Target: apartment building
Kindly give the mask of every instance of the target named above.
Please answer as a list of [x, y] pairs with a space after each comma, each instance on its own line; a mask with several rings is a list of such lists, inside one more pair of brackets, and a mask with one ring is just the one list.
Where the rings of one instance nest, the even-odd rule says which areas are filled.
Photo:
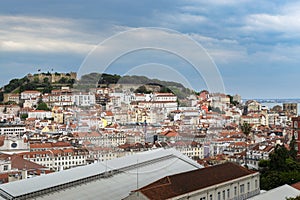
[[225, 163], [219, 165], [178, 174], [167, 176], [137, 190], [133, 191], [130, 195], [125, 198], [126, 200], [135, 199], [176, 199], [207, 200], [242, 200], [256, 195], [260, 193], [259, 182], [259, 173], [242, 167], [232, 163]]
[[25, 125], [19, 124], [14, 125], [12, 124], [2, 124], [4, 125], [0, 125], [0, 135], [13, 136], [15, 136], [19, 137], [25, 134], [26, 130], [26, 129]]
[[87, 163], [86, 161], [88, 157], [88, 151], [84, 149], [76, 149], [69, 148], [65, 149], [55, 149], [43, 151], [34, 151], [17, 154], [23, 157], [25, 159], [43, 166], [47, 167], [48, 169], [58, 171], [78, 166], [86, 165]]
[[21, 92], [21, 98], [22, 100], [31, 99], [36, 99], [40, 97], [41, 93], [41, 92], [34, 90], [28, 90]]

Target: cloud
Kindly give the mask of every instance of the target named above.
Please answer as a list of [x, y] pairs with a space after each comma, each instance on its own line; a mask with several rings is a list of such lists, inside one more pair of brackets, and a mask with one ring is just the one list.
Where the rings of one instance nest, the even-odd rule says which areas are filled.
[[171, 66], [184, 76], [189, 77], [191, 82], [190, 84], [195, 88], [199, 87], [197, 80], [197, 77], [202, 76], [208, 87], [213, 91], [220, 91], [224, 90], [223, 83], [218, 70], [205, 50], [199, 46], [196, 42], [185, 35], [169, 29], [145, 28], [137, 28], [118, 34], [102, 43], [92, 52], [87, 56], [78, 73], [80, 75], [97, 71], [101, 73], [105, 71], [113, 65], [117, 67], [116, 71], [121, 74], [131, 69], [131, 67], [155, 62], [159, 64]]
[[80, 21], [61, 18], [45, 18], [26, 16], [8, 16], [2, 15], [0, 18], [0, 51], [5, 52], [29, 52], [62, 53], [68, 53], [85, 54], [95, 46], [92, 42], [91, 38], [95, 38], [95, 35], [83, 32], [75, 27], [80, 27]]
[[[300, 3], [291, 3], [277, 8], [279, 10], [275, 13], [269, 13], [265, 12], [253, 14], [251, 14], [245, 17], [245, 24], [242, 28], [242, 30], [247, 32], [266, 33], [274, 32], [281, 33], [283, 39], [290, 38], [299, 38], [300, 34], [300, 15], [299, 11], [300, 7]], [[277, 39], [279, 38], [274, 38]]]
[[[9, 80], [8, 74], [18, 73], [22, 75], [26, 70], [36, 70], [29, 66], [43, 65], [46, 71], [50, 65], [55, 66], [62, 71], [78, 67], [86, 54], [100, 42], [112, 35], [121, 31], [129, 30], [135, 27], [161, 27], [174, 29], [192, 38], [201, 44], [217, 64], [220, 70], [224, 75], [225, 80], [237, 74], [237, 82], [227, 82], [227, 88], [233, 88], [244, 85], [243, 90], [247, 91], [247, 86], [242, 76], [248, 74], [254, 89], [259, 88], [259, 84], [265, 84], [265, 78], [271, 83], [274, 78], [268, 75], [276, 67], [276, 73], [280, 75], [286, 71], [286, 67], [299, 66], [300, 38], [300, 16], [299, 12], [300, 3], [294, 3], [278, 1], [222, 0], [213, 0], [209, 1], [199, 0], [183, 1], [179, 0], [145, 1], [133, 1], [127, 0], [120, 2], [105, 0], [100, 2], [96, 1], [86, 2], [79, 0], [71, 3], [63, 0], [56, 3], [39, 2], [32, 0], [24, 1], [9, 0], [2, 3], [0, 9], [0, 66], [2, 71], [8, 73], [1, 73], [2, 79]], [[140, 40], [136, 39], [116, 43], [113, 47], [103, 47], [105, 54], [113, 52], [123, 44], [135, 46]], [[173, 66], [174, 62], [166, 57], [162, 64]], [[197, 57], [196, 53], [191, 51], [182, 44], [185, 51], [189, 52], [193, 57]], [[157, 42], [167, 42], [169, 35], [165, 35], [163, 39]], [[178, 46], [178, 42], [170, 42], [170, 46]], [[134, 57], [132, 61], [146, 58], [144, 57]], [[295, 68], [295, 74], [299, 74], [299, 68]], [[144, 34], [139, 37], [150, 37]], [[276, 85], [279, 91], [282, 86]], [[25, 69], [21, 73], [19, 68]], [[14, 69], [14, 73], [7, 72]], [[138, 62], [132, 64], [144, 64]]]
[[248, 57], [246, 48], [241, 45], [240, 45], [238, 41], [233, 39], [221, 39], [210, 37], [205, 36], [195, 33], [190, 33], [192, 34], [188, 34], [191, 38], [198, 42], [203, 48], [205, 48], [208, 53], [213, 59], [216, 63], [221, 64], [235, 62], [238, 60], [244, 60]]

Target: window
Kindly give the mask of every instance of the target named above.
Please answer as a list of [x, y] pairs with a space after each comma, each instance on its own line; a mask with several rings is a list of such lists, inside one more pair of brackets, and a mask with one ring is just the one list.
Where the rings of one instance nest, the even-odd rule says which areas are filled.
[[255, 180], [255, 188], [259, 187], [258, 186], [258, 182], [259, 181]]
[[230, 189], [227, 189], [227, 197], [229, 200], [230, 196]]
[[222, 193], [223, 200], [225, 200], [225, 190], [223, 190]]
[[234, 196], [238, 195], [237, 194], [237, 187], [235, 185], [234, 190]]
[[8, 165], [4, 165], [4, 169], [2, 170], [7, 171], [8, 169]]
[[210, 194], [209, 199], [209, 200], [213, 200], [213, 198], [212, 194]]
[[250, 189], [250, 182], [248, 182], [247, 185], [247, 190], [249, 193]]
[[240, 187], [240, 192], [241, 194], [244, 193], [245, 187], [244, 189], [244, 184], [241, 184]]
[[218, 200], [221, 200], [221, 195], [219, 191], [218, 194]]

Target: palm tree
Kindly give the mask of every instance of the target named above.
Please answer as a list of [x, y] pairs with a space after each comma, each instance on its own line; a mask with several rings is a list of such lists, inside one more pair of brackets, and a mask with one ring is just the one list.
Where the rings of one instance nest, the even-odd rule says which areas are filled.
[[241, 131], [244, 133], [244, 134], [246, 138], [246, 149], [245, 162], [245, 166], [247, 166], [247, 156], [248, 142], [248, 138], [251, 132], [252, 127], [251, 126], [249, 123], [245, 122], [240, 126]]

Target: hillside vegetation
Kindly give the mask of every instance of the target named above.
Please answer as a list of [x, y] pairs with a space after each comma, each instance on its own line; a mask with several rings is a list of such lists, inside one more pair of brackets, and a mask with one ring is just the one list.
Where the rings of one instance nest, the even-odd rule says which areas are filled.
[[[126, 84], [130, 84], [131, 88], [134, 92], [140, 93], [161, 92], [171, 92], [177, 95], [179, 99], [183, 99], [188, 96], [195, 93], [194, 91], [189, 89], [185, 87], [180, 83], [169, 81], [164, 81], [156, 79], [151, 79], [147, 77], [143, 76], [123, 76], [103, 73], [104, 74], [97, 73], [93, 73], [87, 74], [82, 76], [80, 80], [75, 84], [75, 79], [68, 76], [68, 72], [65, 76], [54, 82], [50, 81], [51, 74], [40, 73], [42, 74], [36, 74], [18, 79], [13, 79], [6, 85], [2, 89], [0, 93], [0, 101], [3, 101], [3, 95], [6, 93], [20, 93], [26, 90], [37, 90], [43, 93], [50, 93], [54, 89], [58, 89], [62, 86], [66, 86], [73, 87], [77, 89], [88, 89], [92, 87], [113, 87], [116, 89], [122, 85]], [[59, 76], [60, 74], [56, 72], [56, 73], [51, 75]]]
[[[122, 76], [114, 74], [115, 75], [109, 74], [104, 74], [106, 73], [101, 74], [97, 73], [91, 73], [82, 76], [80, 81], [78, 83], [77, 87], [79, 87], [83, 88], [85, 84], [91, 86], [89, 87], [96, 86], [100, 87], [116, 85], [128, 84], [132, 85], [133, 88], [135, 92], [138, 92], [143, 93], [141, 92], [147, 93], [154, 92], [148, 89], [151, 86], [156, 86], [160, 88], [159, 91], [162, 92], [171, 92], [175, 94], [181, 99], [185, 98], [189, 95], [194, 94], [194, 91], [185, 87], [180, 83], [169, 81], [164, 81], [156, 79], [151, 79], [145, 76], [135, 76], [137, 75], [129, 76], [127, 75], [122, 77]], [[133, 84], [137, 86], [134, 88]], [[148, 87], [142, 87], [144, 86], [150, 86]]]
[[[15, 93], [17, 94], [22, 92], [26, 90], [37, 90], [43, 93], [49, 93], [54, 89], [58, 89], [62, 87], [63, 86], [68, 86], [72, 87], [75, 82], [75, 79], [71, 77], [72, 76], [67, 73], [68, 74], [62, 74], [63, 76], [59, 73], [56, 72], [52, 74], [50, 73], [45, 73], [30, 75], [26, 75], [25, 77], [18, 79], [14, 79], [10, 80], [10, 82], [3, 87], [0, 93], [0, 102], [2, 102], [4, 98], [4, 94], [9, 93]], [[51, 81], [51, 76], [55, 76], [59, 77], [57, 81]]]

